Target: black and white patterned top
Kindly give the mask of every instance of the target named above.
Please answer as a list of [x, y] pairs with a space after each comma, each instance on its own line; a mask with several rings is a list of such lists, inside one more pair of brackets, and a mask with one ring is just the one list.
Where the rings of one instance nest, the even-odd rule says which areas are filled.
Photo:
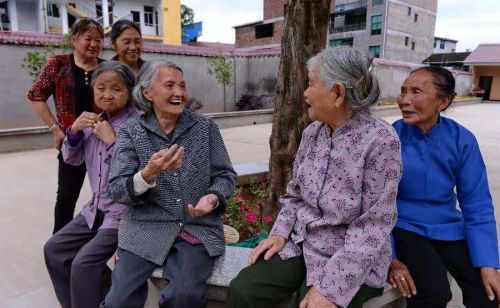
[[[223, 227], [220, 215], [225, 209], [225, 201], [233, 192], [237, 175], [233, 168], [218, 127], [212, 120], [204, 116], [185, 110], [178, 119], [171, 139], [165, 134], [154, 114], [145, 114], [129, 120], [118, 131], [109, 177], [108, 193], [114, 201], [130, 206], [123, 215], [119, 229], [119, 247], [159, 265], [163, 264], [175, 239], [181, 230], [185, 230], [200, 240], [210, 256], [218, 256], [224, 252], [224, 242]], [[153, 153], [169, 147], [175, 143], [185, 148], [182, 168], [161, 174], [156, 180], [157, 185], [141, 195], [135, 196], [133, 186], [133, 175], [145, 167]], [[209, 193], [217, 194], [221, 203], [215, 211], [206, 216], [195, 218], [191, 217], [187, 209], [188, 204], [196, 205], [200, 198]]]

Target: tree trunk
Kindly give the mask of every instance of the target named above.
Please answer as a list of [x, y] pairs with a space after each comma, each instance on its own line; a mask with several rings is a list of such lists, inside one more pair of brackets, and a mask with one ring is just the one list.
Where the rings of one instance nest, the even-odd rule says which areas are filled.
[[307, 109], [303, 95], [304, 91], [307, 87], [307, 70], [306, 63], [308, 59], [316, 53], [325, 48], [329, 20], [330, 4], [331, 0], [289, 0], [286, 9], [284, 32], [281, 43], [281, 54], [278, 78], [276, 87], [275, 106], [272, 130], [270, 141], [271, 155], [269, 165], [269, 194], [268, 205], [264, 211], [275, 218], [280, 209], [279, 198], [285, 192], [286, 186], [292, 177], [292, 168], [295, 155], [300, 143], [302, 131], [310, 122], [307, 113]]

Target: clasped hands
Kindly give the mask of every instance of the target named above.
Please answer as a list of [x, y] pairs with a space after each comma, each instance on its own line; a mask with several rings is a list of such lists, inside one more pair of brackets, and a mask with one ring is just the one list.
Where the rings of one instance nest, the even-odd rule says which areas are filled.
[[105, 120], [101, 120], [100, 116], [94, 113], [90, 112], [84, 112], [76, 119], [71, 127], [71, 131], [74, 135], [82, 131], [86, 128], [92, 128], [94, 135], [101, 140], [106, 144], [111, 144], [115, 141], [116, 137], [115, 132], [113, 128], [109, 122]]
[[[167, 171], [173, 171], [182, 167], [185, 151], [184, 147], [174, 144], [169, 148], [161, 150], [153, 154], [147, 164], [141, 172], [143, 179], [148, 183], [153, 183], [156, 179], [161, 174]], [[215, 208], [219, 198], [214, 194], [210, 193], [200, 198], [200, 199], [196, 205], [188, 204], [188, 210], [191, 216], [196, 217], [200, 217], [211, 213]]]

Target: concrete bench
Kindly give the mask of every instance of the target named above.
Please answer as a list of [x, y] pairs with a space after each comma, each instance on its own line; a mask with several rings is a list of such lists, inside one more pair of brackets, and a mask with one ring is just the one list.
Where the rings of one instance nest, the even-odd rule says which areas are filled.
[[[224, 307], [224, 303], [227, 295], [227, 291], [231, 280], [246, 266], [251, 249], [238, 247], [226, 246], [226, 253], [222, 256], [218, 258], [215, 264], [213, 272], [207, 281], [207, 286], [205, 296], [209, 301], [208, 308], [220, 308]], [[405, 307], [405, 302], [397, 290], [387, 286], [384, 291], [384, 295], [370, 300], [364, 304], [363, 308], [401, 308]], [[145, 307], [149, 308], [158, 307], [158, 302], [160, 294], [160, 290], [166, 285], [166, 281], [162, 277], [162, 268], [157, 268], [150, 279], [148, 299]], [[288, 300], [278, 306], [281, 307], [287, 307]]]

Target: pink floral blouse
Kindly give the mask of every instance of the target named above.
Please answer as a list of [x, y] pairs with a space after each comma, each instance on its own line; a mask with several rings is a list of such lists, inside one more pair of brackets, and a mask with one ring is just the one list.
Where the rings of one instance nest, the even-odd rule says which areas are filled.
[[396, 195], [402, 169], [399, 138], [392, 127], [387, 123], [368, 114], [357, 114], [349, 119], [344, 125], [333, 131], [324, 123], [314, 122], [305, 129], [294, 163], [293, 178], [288, 185], [286, 193], [281, 199], [282, 207], [271, 233], [287, 239], [285, 247], [279, 254], [283, 260], [303, 255], [307, 270], [307, 286], [313, 286], [334, 303], [343, 307], [348, 305], [363, 283], [371, 287], [384, 287], [391, 256], [391, 248], [389, 236], [397, 218], [396, 205]]

